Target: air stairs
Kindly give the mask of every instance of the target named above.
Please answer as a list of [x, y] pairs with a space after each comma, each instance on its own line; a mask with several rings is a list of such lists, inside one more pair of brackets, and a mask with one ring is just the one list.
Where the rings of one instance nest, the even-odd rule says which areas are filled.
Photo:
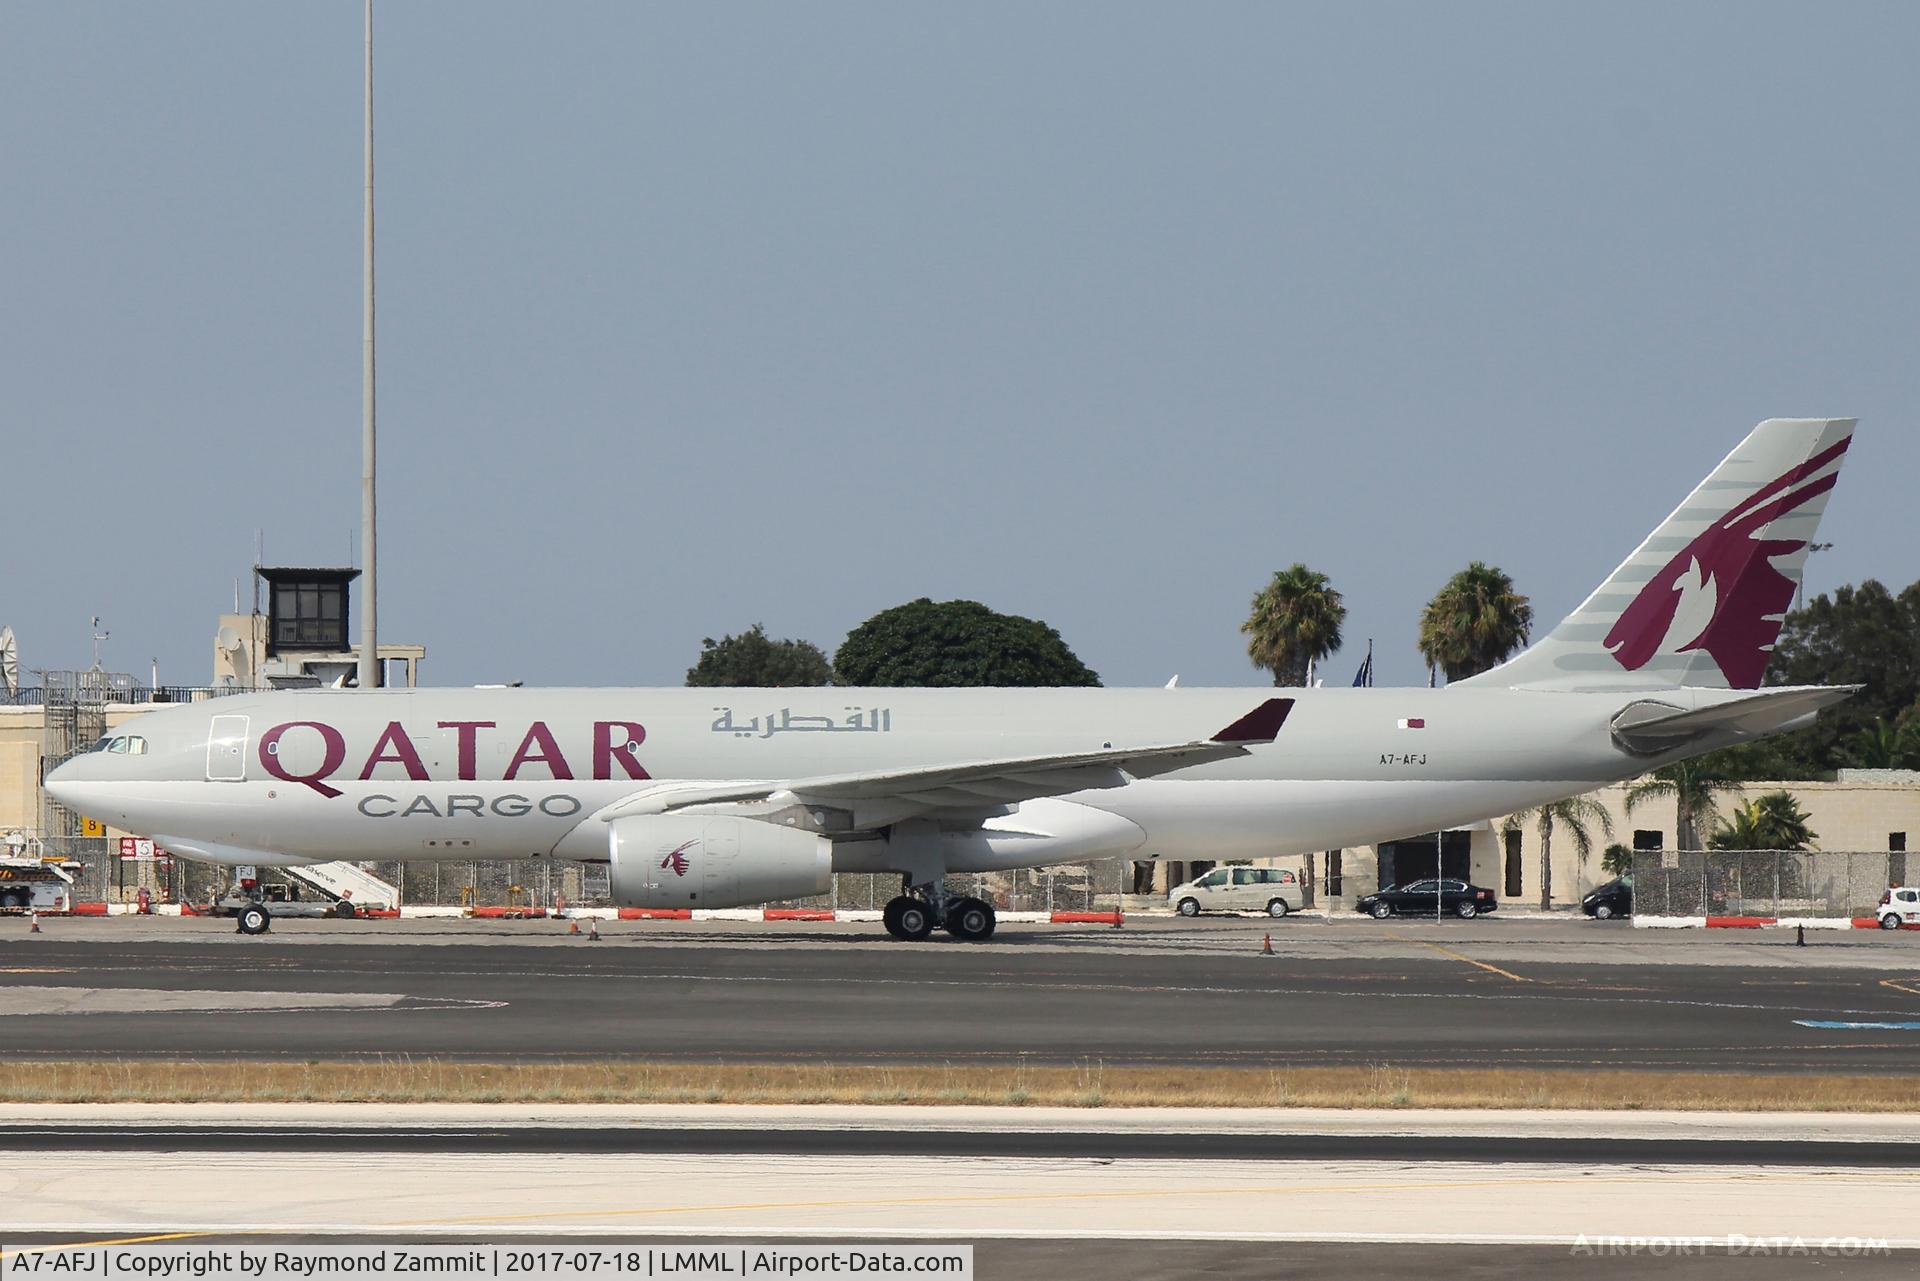
[[338, 900], [350, 900], [357, 906], [379, 904], [392, 908], [400, 906], [400, 892], [397, 886], [375, 875], [356, 862], [337, 861], [328, 863], [302, 866], [287, 866], [280, 870]]

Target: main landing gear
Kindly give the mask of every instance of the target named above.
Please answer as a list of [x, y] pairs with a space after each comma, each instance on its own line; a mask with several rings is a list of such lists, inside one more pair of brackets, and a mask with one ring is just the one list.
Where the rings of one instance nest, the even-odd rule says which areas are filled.
[[929, 937], [937, 924], [959, 941], [984, 941], [993, 935], [997, 923], [993, 907], [983, 900], [972, 897], [947, 898], [936, 889], [898, 895], [888, 903], [883, 913], [883, 920], [890, 935], [904, 941], [920, 941]]

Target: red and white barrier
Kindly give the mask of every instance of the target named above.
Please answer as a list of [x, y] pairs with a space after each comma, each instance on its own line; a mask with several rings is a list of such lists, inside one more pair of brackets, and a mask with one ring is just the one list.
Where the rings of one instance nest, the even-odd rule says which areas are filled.
[[[702, 909], [570, 907], [561, 912], [539, 907], [485, 906], [471, 909], [447, 905], [418, 905], [394, 909], [358, 910], [353, 919], [454, 919], [469, 918], [493, 920], [618, 920], [877, 923], [883, 919], [882, 911], [869, 909], [793, 909], [771, 908]], [[1000, 923], [1123, 926], [1125, 917], [1121, 911], [1009, 911], [996, 913]], [[138, 913], [133, 904], [79, 903], [66, 912], [40, 912], [43, 917], [133, 915]], [[206, 916], [203, 904], [155, 904], [153, 916]], [[1694, 918], [1691, 923], [1700, 924], [1705, 918]]]
[[[1639, 928], [1712, 928], [1735, 929], [1788, 928], [1840, 930], [1853, 929], [1882, 929], [1881, 921], [1874, 917], [1841, 918], [1779, 917], [1749, 915], [1671, 916], [1636, 916], [1632, 923]], [[1920, 930], [1920, 925], [1902, 924], [1901, 929]]]

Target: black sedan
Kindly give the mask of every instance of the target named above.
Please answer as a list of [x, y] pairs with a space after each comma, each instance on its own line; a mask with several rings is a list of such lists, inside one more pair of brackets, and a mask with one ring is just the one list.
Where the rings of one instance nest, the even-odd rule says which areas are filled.
[[1498, 905], [1493, 891], [1458, 880], [1438, 880], [1429, 879], [1402, 886], [1392, 886], [1358, 899], [1355, 908], [1378, 919], [1386, 919], [1395, 915], [1433, 915], [1436, 910], [1465, 919], [1496, 910]]

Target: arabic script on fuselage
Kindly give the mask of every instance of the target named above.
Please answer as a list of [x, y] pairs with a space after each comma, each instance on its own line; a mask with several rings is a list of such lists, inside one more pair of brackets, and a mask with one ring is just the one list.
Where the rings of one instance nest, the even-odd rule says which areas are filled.
[[885, 733], [891, 731], [891, 708], [868, 708], [849, 706], [842, 709], [846, 714], [838, 719], [829, 715], [795, 715], [789, 706], [741, 721], [732, 707], [713, 707], [718, 715], [710, 727], [712, 732], [727, 734], [742, 738], [769, 738], [776, 734], [800, 732], [827, 733]]

